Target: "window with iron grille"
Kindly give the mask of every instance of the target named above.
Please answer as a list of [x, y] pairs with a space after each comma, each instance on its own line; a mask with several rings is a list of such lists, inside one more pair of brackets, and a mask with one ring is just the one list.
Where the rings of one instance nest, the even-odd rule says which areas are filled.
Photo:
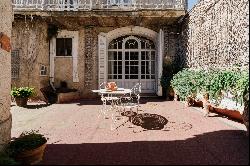
[[18, 77], [19, 79], [20, 64], [20, 59], [19, 50], [12, 50], [11, 53], [11, 78], [17, 79]]

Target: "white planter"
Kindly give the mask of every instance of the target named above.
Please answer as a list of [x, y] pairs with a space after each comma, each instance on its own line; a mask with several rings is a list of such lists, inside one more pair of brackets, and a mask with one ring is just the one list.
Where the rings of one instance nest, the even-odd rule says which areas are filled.
[[243, 113], [244, 107], [243, 103], [242, 105], [239, 103], [238, 103], [232, 99], [235, 97], [235, 96], [229, 92], [225, 92], [223, 91], [222, 93], [224, 97], [223, 98], [221, 101], [221, 102], [218, 107], [222, 108], [226, 108], [232, 110], [236, 110], [240, 112], [242, 115]]

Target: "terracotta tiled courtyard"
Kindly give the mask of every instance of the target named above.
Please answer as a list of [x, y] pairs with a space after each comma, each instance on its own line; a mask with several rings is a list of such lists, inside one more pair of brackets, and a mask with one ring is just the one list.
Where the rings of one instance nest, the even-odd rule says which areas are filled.
[[18, 107], [13, 103], [11, 110], [13, 118], [12, 137], [18, 136], [23, 131], [34, 129], [39, 131], [49, 138], [47, 147], [45, 151], [44, 159], [40, 164], [164, 164], [249, 164], [249, 144], [248, 137], [245, 136], [245, 126], [240, 123], [232, 121], [214, 114], [209, 117], [205, 118], [201, 110], [192, 108], [186, 108], [183, 103], [175, 101], [163, 101], [159, 99], [143, 99], [140, 110], [144, 110], [145, 113], [151, 113], [164, 116], [169, 121], [162, 130], [146, 130], [137, 125], [131, 128], [129, 122], [119, 126], [123, 121], [117, 122], [118, 129], [111, 131], [112, 118], [106, 119], [102, 116], [98, 116], [102, 103], [97, 100], [87, 100], [78, 102], [63, 104], [55, 104], [47, 106], [45, 103], [29, 103], [28, 108], [24, 108]]

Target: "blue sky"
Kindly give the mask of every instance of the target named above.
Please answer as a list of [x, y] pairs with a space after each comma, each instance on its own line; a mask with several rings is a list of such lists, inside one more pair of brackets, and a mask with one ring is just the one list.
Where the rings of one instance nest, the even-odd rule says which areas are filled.
[[190, 10], [197, 2], [197, 0], [188, 0], [188, 10]]

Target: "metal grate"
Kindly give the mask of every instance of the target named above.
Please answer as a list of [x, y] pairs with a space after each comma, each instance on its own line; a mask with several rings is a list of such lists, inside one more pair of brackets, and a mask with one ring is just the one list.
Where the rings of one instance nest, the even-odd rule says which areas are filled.
[[20, 64], [20, 59], [19, 50], [12, 50], [11, 55], [11, 78], [19, 78]]

